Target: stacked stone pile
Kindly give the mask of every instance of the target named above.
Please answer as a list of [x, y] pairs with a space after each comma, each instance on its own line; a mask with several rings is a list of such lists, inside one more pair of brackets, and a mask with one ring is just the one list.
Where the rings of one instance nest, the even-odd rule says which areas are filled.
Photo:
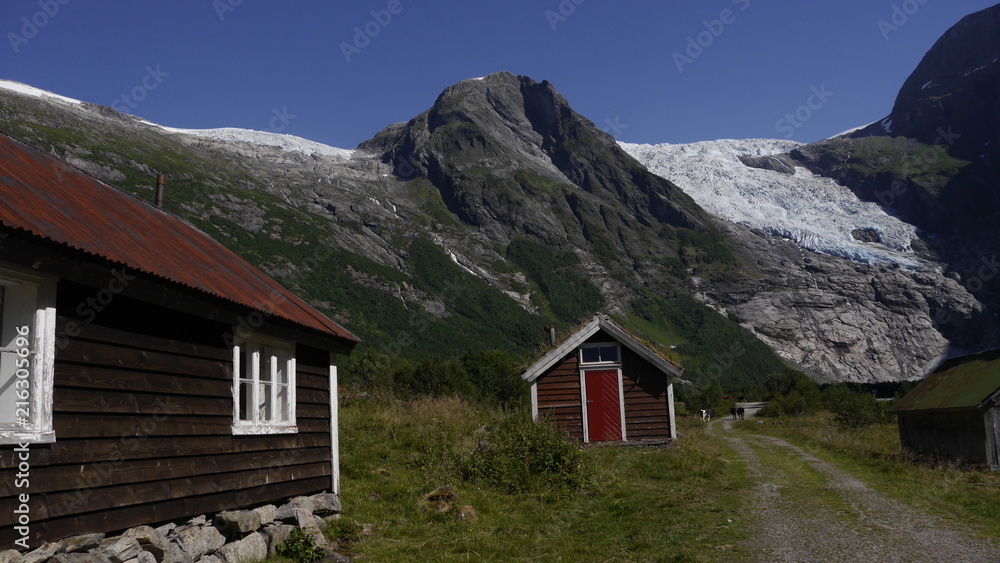
[[330, 553], [329, 560], [350, 560], [335, 553], [335, 547], [322, 535], [328, 520], [339, 518], [341, 504], [336, 494], [322, 493], [306, 497], [295, 497], [279, 507], [268, 505], [248, 510], [222, 511], [210, 519], [203, 514], [182, 524], [170, 523], [155, 528], [143, 525], [132, 528], [119, 535], [108, 537], [102, 533], [79, 535], [48, 543], [23, 554], [14, 550], [0, 552], [0, 563], [250, 563], [275, 554], [278, 546], [287, 539], [294, 529], [301, 528], [320, 546]]

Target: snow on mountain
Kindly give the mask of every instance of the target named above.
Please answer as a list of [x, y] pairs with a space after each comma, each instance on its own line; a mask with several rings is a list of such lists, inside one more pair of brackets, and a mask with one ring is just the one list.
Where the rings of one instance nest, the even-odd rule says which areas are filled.
[[0, 79], [0, 88], [20, 93], [21, 94], [41, 98], [51, 98], [75, 105], [83, 103], [79, 100], [59, 95], [15, 81], [6, 80]]
[[167, 127], [149, 122], [145, 122], [171, 133], [177, 133], [209, 138], [225, 142], [244, 142], [257, 145], [277, 147], [288, 152], [297, 152], [309, 155], [316, 154], [339, 157], [345, 159], [350, 159], [354, 151], [330, 146], [292, 135], [273, 132], [234, 128], [196, 129], [184, 129]]
[[[280, 133], [234, 128], [198, 129], [185, 129], [173, 128], [142, 120], [145, 124], [157, 127], [171, 133], [179, 133], [205, 137], [227, 142], [244, 142], [258, 145], [275, 147], [290, 152], [299, 152], [307, 155], [318, 154], [350, 159], [354, 150], [343, 149], [308, 140], [297, 136]], [[0, 79], [0, 88], [33, 97], [54, 99], [77, 106], [83, 103], [79, 100], [63, 96], [18, 82]]]
[[[797, 168], [794, 175], [750, 167], [739, 161], [739, 155], [764, 156], [786, 153], [801, 144], [785, 140], [752, 139], [711, 141], [688, 144], [662, 144], [658, 145], [619, 143], [623, 149], [654, 173], [674, 182], [707, 211], [723, 219], [794, 240], [803, 248], [870, 264], [896, 264], [908, 268], [920, 269], [926, 266], [912, 251], [911, 242], [916, 236], [916, 227], [889, 215], [875, 203], [861, 201], [852, 191], [830, 179], [818, 176], [803, 168]], [[859, 230], [877, 233], [880, 243], [860, 241], [852, 235]]]

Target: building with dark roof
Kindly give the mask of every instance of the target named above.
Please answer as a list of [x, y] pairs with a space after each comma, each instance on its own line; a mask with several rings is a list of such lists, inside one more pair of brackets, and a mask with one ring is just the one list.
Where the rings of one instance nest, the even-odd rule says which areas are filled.
[[293, 496], [340, 490], [337, 415], [337, 358], [351, 351], [358, 339], [210, 237], [183, 220], [100, 181], [34, 148], [0, 133], [0, 439], [8, 453], [0, 461], [5, 487], [0, 493], [2, 506], [28, 505], [30, 525], [10, 509], [0, 514], [0, 542], [9, 545], [26, 537], [30, 545], [81, 533], [106, 532], [181, 519], [214, 511], [279, 502]]
[[890, 409], [896, 414], [902, 447], [907, 450], [944, 456], [969, 462], [987, 464], [994, 470], [1000, 469], [998, 446], [1000, 442], [1000, 349], [948, 359]]

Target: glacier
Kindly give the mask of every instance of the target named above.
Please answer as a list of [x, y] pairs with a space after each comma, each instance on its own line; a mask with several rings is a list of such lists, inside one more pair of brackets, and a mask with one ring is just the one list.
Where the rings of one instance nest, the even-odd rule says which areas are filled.
[[[184, 129], [165, 126], [145, 120], [139, 119], [141, 123], [158, 128], [170, 133], [192, 135], [227, 142], [243, 142], [263, 146], [273, 147], [289, 152], [296, 152], [308, 155], [316, 154], [337, 157], [347, 160], [351, 158], [353, 150], [334, 147], [293, 135], [274, 132], [235, 128]], [[27, 96], [57, 100], [72, 105], [83, 105], [81, 101], [37, 88], [15, 81], [0, 79], [0, 88]]]
[[[803, 144], [794, 141], [770, 139], [708, 141], [688, 144], [638, 144], [619, 142], [623, 150], [654, 173], [676, 184], [708, 212], [724, 220], [792, 240], [805, 249], [872, 265], [895, 266], [916, 270], [932, 269], [931, 264], [916, 256], [911, 245], [917, 236], [916, 227], [888, 214], [876, 203], [862, 201], [848, 188], [831, 179], [818, 176], [802, 167], [796, 167], [794, 175], [746, 166], [738, 157], [742, 155], [759, 157], [787, 153]], [[860, 228], [877, 233], [881, 243], [857, 240], [852, 233]]]
[[347, 160], [351, 158], [353, 150], [334, 147], [289, 134], [236, 128], [192, 129], [184, 129], [168, 127], [145, 121], [148, 125], [152, 125], [171, 133], [185, 134], [208, 138], [225, 142], [243, 142], [257, 145], [274, 147], [289, 152], [297, 152], [307, 155], [315, 154], [338, 157]]

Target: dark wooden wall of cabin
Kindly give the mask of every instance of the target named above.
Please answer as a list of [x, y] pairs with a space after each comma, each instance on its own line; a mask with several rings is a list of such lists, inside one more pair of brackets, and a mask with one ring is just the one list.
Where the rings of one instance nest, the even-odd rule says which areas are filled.
[[655, 367], [637, 354], [622, 346], [622, 369], [625, 404], [626, 440], [661, 439], [669, 439], [671, 434], [667, 395], [667, 377]]
[[[254, 506], [330, 489], [329, 353], [299, 344], [297, 351], [297, 435], [233, 436], [231, 429], [233, 407], [231, 370], [232, 352], [223, 339], [231, 325], [206, 319], [214, 315], [196, 316], [117, 295], [101, 312], [83, 305], [95, 288], [61, 280], [57, 298], [58, 321], [53, 417], [56, 442], [30, 446], [30, 545], [86, 532], [111, 532], [138, 525], [178, 520], [225, 509]], [[0, 506], [10, 507], [0, 513], [0, 545], [11, 546], [14, 539], [14, 495], [25, 490], [13, 488], [17, 463], [12, 446], [4, 446], [0, 466], [4, 487], [0, 493]], [[77, 337], [65, 334], [75, 321]], [[282, 333], [261, 331], [279, 338]]]
[[986, 463], [986, 439], [983, 415], [976, 409], [957, 411], [899, 413], [898, 419], [901, 441], [904, 448], [913, 451], [958, 458], [977, 463]]
[[574, 352], [565, 358], [536, 382], [538, 413], [540, 418], [549, 420], [576, 440], [583, 441], [582, 412], [580, 378], [577, 354]]

